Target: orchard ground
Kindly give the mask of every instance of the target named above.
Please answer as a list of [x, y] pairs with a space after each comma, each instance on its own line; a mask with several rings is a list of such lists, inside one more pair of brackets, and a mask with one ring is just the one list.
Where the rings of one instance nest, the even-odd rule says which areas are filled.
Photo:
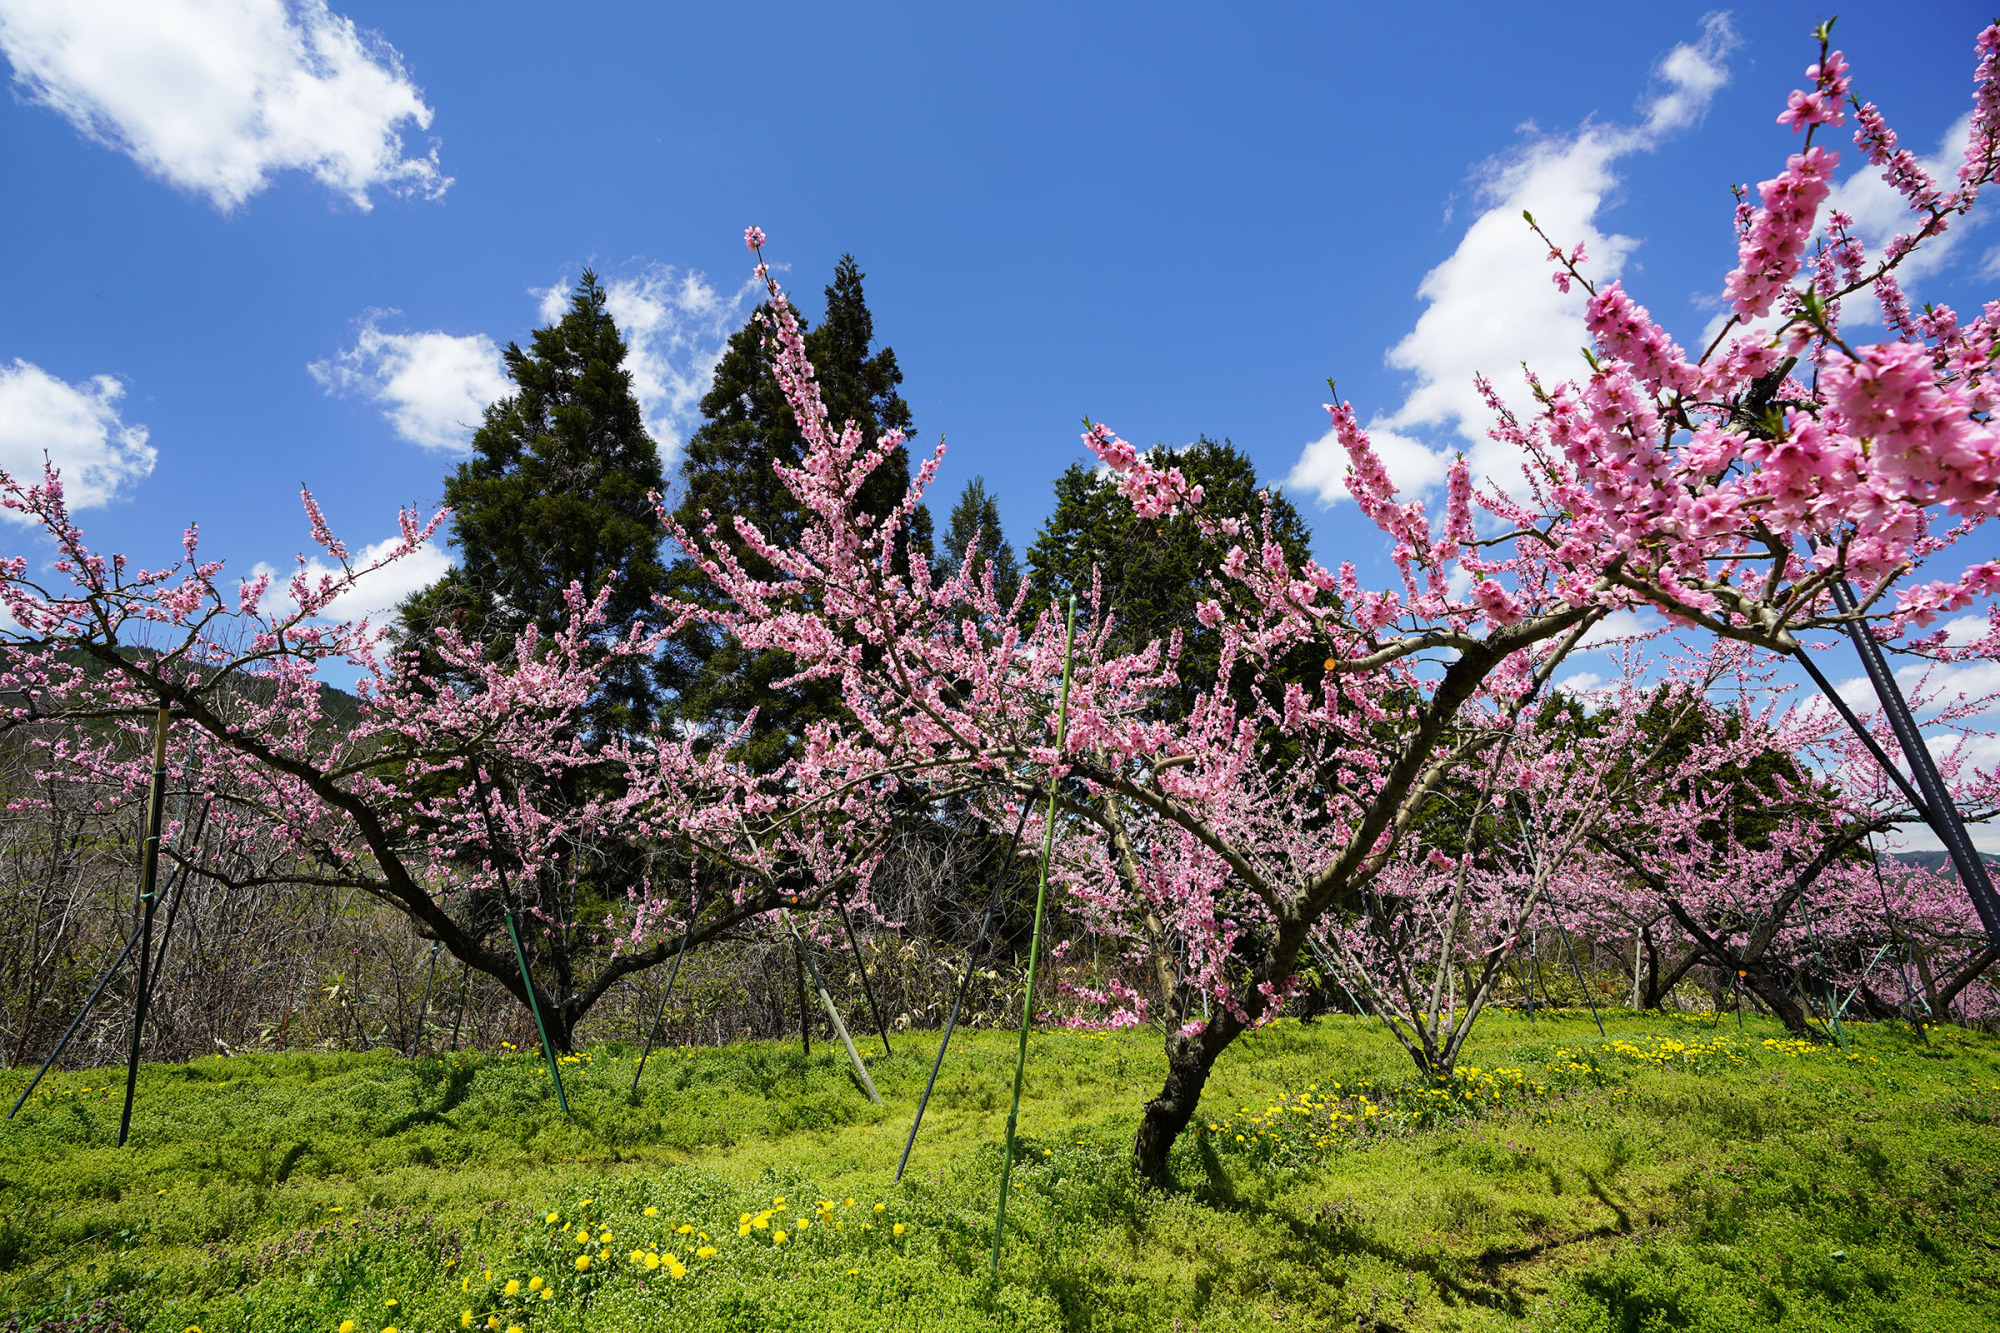
[[1035, 1035], [1000, 1284], [986, 1280], [1014, 1036], [989, 1030], [956, 1039], [903, 1185], [890, 1181], [935, 1046], [934, 1033], [905, 1033], [870, 1067], [889, 1104], [878, 1111], [855, 1090], [838, 1047], [757, 1043], [656, 1052], [635, 1101], [630, 1047], [595, 1047], [563, 1065], [573, 1115], [562, 1116], [534, 1051], [405, 1061], [387, 1053], [248, 1055], [143, 1069], [131, 1147], [114, 1148], [123, 1071], [57, 1074], [0, 1135], [0, 1329], [359, 1331], [505, 1330], [1198, 1329], [1989, 1329], [2000, 1325], [2000, 1039], [1951, 1028], [1850, 1027], [1851, 1049], [1796, 1042], [1768, 1021], [1614, 1013], [1602, 1040], [1587, 1014], [1494, 1014], [1482, 1022], [1452, 1086], [1425, 1086], [1382, 1031], [1355, 1017], [1283, 1022], [1245, 1037], [1219, 1064], [1196, 1126], [1174, 1150], [1177, 1188], [1142, 1191], [1127, 1162], [1137, 1112], [1164, 1070], [1157, 1033]]

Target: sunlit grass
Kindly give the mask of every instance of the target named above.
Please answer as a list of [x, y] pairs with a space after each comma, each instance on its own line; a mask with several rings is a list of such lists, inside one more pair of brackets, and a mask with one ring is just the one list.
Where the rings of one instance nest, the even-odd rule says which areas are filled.
[[536, 1052], [404, 1062], [386, 1054], [223, 1057], [143, 1070], [131, 1147], [113, 1148], [122, 1080], [105, 1070], [55, 1076], [0, 1137], [0, 1302], [34, 1321], [99, 1308], [99, 1328], [311, 1330], [578, 1329], [1027, 1329], [1488, 1328], [1995, 1327], [2000, 1041], [1949, 1030], [1852, 1029], [1852, 1050], [1794, 1042], [1774, 1027], [1616, 1013], [1602, 1039], [1586, 1015], [1497, 1015], [1484, 1022], [1451, 1081], [1419, 1080], [1383, 1031], [1350, 1018], [1283, 1024], [1248, 1036], [1225, 1056], [1174, 1159], [1177, 1189], [1142, 1191], [1125, 1163], [1131, 1128], [1164, 1073], [1156, 1035], [1048, 1032], [1034, 1038], [1001, 1284], [985, 1272], [1012, 1055], [1005, 1033], [960, 1034], [902, 1186], [890, 1183], [935, 1037], [908, 1033], [870, 1069], [888, 1104], [877, 1110], [854, 1088], [842, 1052], [766, 1043], [656, 1053], [632, 1099], [633, 1050], [596, 1047], [563, 1065], [574, 1116], [560, 1116]]

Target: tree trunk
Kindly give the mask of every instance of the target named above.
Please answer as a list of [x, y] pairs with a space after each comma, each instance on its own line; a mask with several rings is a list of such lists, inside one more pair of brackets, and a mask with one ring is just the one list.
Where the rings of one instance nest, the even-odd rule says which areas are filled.
[[1168, 1155], [1175, 1141], [1193, 1117], [1215, 1059], [1243, 1027], [1228, 1014], [1218, 1014], [1201, 1032], [1189, 1035], [1174, 1034], [1167, 1039], [1168, 1074], [1161, 1092], [1146, 1104], [1133, 1144], [1134, 1165], [1142, 1177], [1153, 1184], [1169, 1183]]

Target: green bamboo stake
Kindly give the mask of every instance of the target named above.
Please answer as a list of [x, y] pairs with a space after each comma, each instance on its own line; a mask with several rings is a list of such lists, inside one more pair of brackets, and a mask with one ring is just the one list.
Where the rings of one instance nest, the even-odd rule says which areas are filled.
[[[996, 1215], [990, 1273], [996, 1280], [1002, 1245], [1005, 1209], [1009, 1187], [1019, 1105], [1023, 1085], [1040, 937], [1043, 923], [1049, 867], [1052, 858], [1057, 796], [1052, 770], [1043, 849], [1027, 971], [1015, 1079], [1006, 1130], [1005, 1153]], [[1067, 705], [1071, 682], [1075, 611], [1075, 597], [1072, 593], [1068, 605], [1064, 666], [1059, 709], [1055, 755], [1059, 763], [1066, 737]]]
[[503, 900], [504, 916], [531, 1013], [536, 1025], [547, 1064], [557, 1092], [560, 1108], [565, 1115], [570, 1114], [557, 1060], [539, 1006], [532, 977], [518, 931], [508, 883], [500, 850], [496, 823], [487, 800], [483, 775], [478, 765], [473, 763], [475, 794], [480, 806], [488, 835], [488, 843]]

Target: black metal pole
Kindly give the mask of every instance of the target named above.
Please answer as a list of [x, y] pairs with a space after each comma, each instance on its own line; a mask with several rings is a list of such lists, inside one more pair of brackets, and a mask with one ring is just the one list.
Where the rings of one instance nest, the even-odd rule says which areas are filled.
[[117, 970], [131, 953], [139, 938], [136, 927], [120, 953], [106, 969], [93, 990], [9, 1112], [7, 1119], [13, 1119], [49, 1069], [60, 1056], [99, 998]]
[[864, 961], [858, 947], [858, 942], [837, 880], [833, 887], [833, 894], [857, 967], [865, 994], [885, 1047], [885, 1055], [892, 1056], [886, 1024], [875, 998]]
[[1559, 918], [1552, 911], [1551, 916], [1557, 926], [1580, 987], [1602, 1037], [1606, 1035], [1587, 982], [1578, 962], [1574, 949], [1566, 930]]
[[652, 1047], [657, 1037], [667, 1003], [673, 991], [700, 906], [698, 892], [691, 894], [690, 914], [684, 927], [683, 935], [672, 966], [667, 984], [665, 988], [633, 1079], [631, 1091], [635, 1095]]
[[407, 1058], [414, 1060], [421, 1042], [424, 1021], [427, 1010], [428, 997], [433, 985], [437, 968], [437, 958], [440, 942], [434, 940], [430, 953], [429, 968], [416, 1019], [413, 1038]]
[[158, 855], [165, 800], [167, 742], [171, 719], [171, 708], [162, 705], [156, 712], [154, 735], [154, 763], [148, 805], [138, 901], [139, 915], [139, 963], [127, 1074], [117, 1145], [123, 1147], [128, 1140], [147, 1007], [152, 925], [157, 904]]
[[956, 991], [933, 1065], [895, 1174], [895, 1183], [899, 1183], [903, 1175], [973, 975], [981, 958], [998, 905], [1009, 877], [1030, 806], [1028, 798], [1023, 795], [1022, 812], [984, 913], [980, 929], [969, 953], [966, 971]]
[[1950, 796], [1906, 702], [1889, 669], [1879, 644], [1859, 617], [1857, 599], [1844, 581], [1836, 581], [1829, 587], [1836, 606], [1848, 618], [1845, 628], [1858, 652], [1927, 807], [1929, 823], [1944, 844], [1964, 888], [1972, 900], [1990, 942], [2000, 946], [2000, 898], [1996, 896], [1985, 865], [1972, 846], [1964, 822]]

